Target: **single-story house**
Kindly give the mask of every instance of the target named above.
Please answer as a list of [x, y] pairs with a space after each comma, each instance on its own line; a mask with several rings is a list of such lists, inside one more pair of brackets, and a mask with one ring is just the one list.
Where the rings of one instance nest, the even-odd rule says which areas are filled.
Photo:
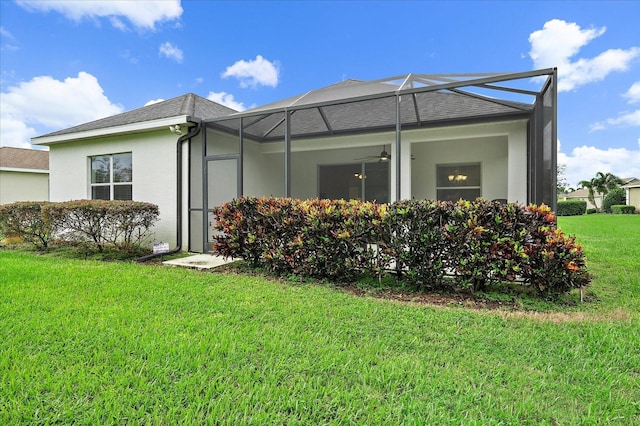
[[633, 178], [621, 187], [625, 189], [626, 197], [626, 204], [629, 205], [635, 206], [637, 212], [640, 212], [640, 179]]
[[[587, 209], [601, 208], [604, 200], [604, 196], [600, 193], [594, 192], [594, 200], [597, 205], [597, 207], [593, 205], [589, 199], [589, 189], [585, 188], [581, 188], [564, 195], [558, 197], [561, 200], [578, 200], [587, 202]], [[632, 205], [629, 201], [633, 198], [629, 198], [631, 194], [627, 186], [639, 183], [637, 179], [633, 177], [629, 178], [622, 178], [623, 185], [621, 187], [627, 189], [627, 204]], [[639, 199], [635, 201], [640, 201]], [[637, 206], [639, 204], [634, 204]]]
[[0, 147], [0, 204], [6, 204], [18, 201], [49, 201], [49, 151], [9, 147]]
[[[569, 201], [573, 200], [578, 201], [586, 201], [587, 205], [587, 209], [592, 209], [596, 208], [589, 199], [589, 190], [586, 188], [581, 188], [566, 194], [564, 194], [558, 198], [563, 201]], [[603, 198], [602, 194], [594, 193], [594, 200], [599, 208], [602, 206]]]
[[[301, 198], [354, 198], [387, 202], [410, 198], [454, 200], [482, 198], [521, 203], [545, 203], [555, 208], [556, 198], [557, 73], [556, 68], [518, 73], [437, 75], [412, 74], [371, 81], [349, 80], [239, 113], [193, 94], [189, 94], [118, 115], [34, 138], [33, 143], [50, 147], [52, 201], [83, 198], [132, 199], [159, 204], [162, 219], [156, 229], [156, 240], [170, 243], [179, 249], [201, 252], [209, 251], [213, 237], [211, 208], [237, 196], [277, 196]], [[530, 90], [532, 84], [539, 86], [539, 90]]]

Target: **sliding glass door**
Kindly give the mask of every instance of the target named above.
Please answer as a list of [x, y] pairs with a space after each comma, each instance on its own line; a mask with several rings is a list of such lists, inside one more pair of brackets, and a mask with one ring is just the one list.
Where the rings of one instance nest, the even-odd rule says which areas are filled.
[[318, 170], [319, 198], [338, 199], [346, 199], [344, 200], [356, 199], [368, 201], [376, 201], [380, 203], [386, 203], [390, 201], [389, 170], [389, 161], [380, 161], [378, 162], [329, 165], [320, 165]]

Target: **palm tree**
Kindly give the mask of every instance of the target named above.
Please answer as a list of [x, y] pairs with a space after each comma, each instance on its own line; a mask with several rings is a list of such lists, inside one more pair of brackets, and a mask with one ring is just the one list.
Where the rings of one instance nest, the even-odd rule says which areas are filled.
[[588, 189], [588, 200], [599, 210], [595, 200], [595, 193], [597, 193], [603, 197], [611, 191], [624, 183], [621, 179], [615, 175], [608, 173], [597, 172], [595, 177], [588, 181], [583, 181], [579, 182], [579, 187]]

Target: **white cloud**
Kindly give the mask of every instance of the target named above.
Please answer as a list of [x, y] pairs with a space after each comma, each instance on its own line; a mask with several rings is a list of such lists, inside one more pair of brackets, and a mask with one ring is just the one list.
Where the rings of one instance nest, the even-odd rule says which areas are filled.
[[544, 23], [543, 29], [535, 31], [529, 35], [529, 40], [531, 47], [529, 54], [534, 63], [534, 68], [558, 67], [558, 88], [560, 92], [573, 90], [588, 83], [600, 81], [607, 77], [612, 71], [627, 71], [632, 60], [640, 56], [640, 47], [632, 47], [628, 49], [610, 49], [592, 58], [574, 58], [585, 45], [605, 33], [606, 27], [599, 28], [583, 29], [577, 24], [556, 19]]
[[166, 99], [159, 98], [161, 99], [150, 100], [143, 105], [146, 106], [147, 106], [162, 102]]
[[0, 146], [9, 146], [23, 148], [31, 148], [30, 138], [31, 138], [37, 135], [37, 131], [22, 121], [2, 112], [0, 116], [1, 127], [0, 132]]
[[52, 131], [91, 121], [122, 112], [123, 108], [112, 103], [105, 95], [95, 76], [85, 72], [80, 72], [77, 77], [69, 77], [62, 81], [56, 80], [49, 76], [38, 76], [27, 82], [23, 82], [16, 86], [9, 87], [6, 92], [0, 93], [0, 146], [26, 146], [30, 143], [29, 139], [43, 130]]
[[562, 153], [559, 146], [558, 159], [558, 164], [567, 164], [565, 176], [570, 185], [576, 187], [579, 181], [592, 179], [597, 172], [610, 173], [622, 178], [631, 177], [635, 177], [640, 178], [640, 139], [638, 139], [638, 149], [614, 148], [602, 149], [592, 146], [582, 146], [574, 148], [569, 154]]
[[12, 33], [11, 33], [3, 27], [0, 26], [0, 38], [1, 36], [5, 40], [0, 48], [1, 51], [14, 51], [19, 50], [19, 47], [14, 44], [9, 43], [5, 41], [7, 40], [13, 42], [17, 41], [16, 40]]
[[183, 59], [183, 51], [176, 46], [169, 42], [166, 42], [160, 45], [159, 52], [160, 56], [163, 56], [170, 59], [174, 60], [179, 63], [182, 63]]
[[590, 131], [594, 131], [603, 130], [609, 127], [640, 127], [640, 109], [632, 112], [626, 112], [622, 114], [615, 118], [610, 118], [602, 122], [593, 123], [590, 127]]
[[234, 99], [234, 95], [223, 92], [209, 92], [207, 99], [218, 103], [238, 111], [244, 111], [246, 108], [242, 102], [239, 102]]
[[5, 37], [12, 40], [15, 40], [15, 37], [7, 30], [3, 27], [0, 26], [0, 36]]
[[623, 96], [627, 99], [629, 103], [633, 104], [634, 103], [639, 103], [640, 101], [640, 81], [638, 81], [633, 84]]
[[236, 77], [240, 82], [241, 87], [255, 87], [259, 85], [275, 87], [279, 84], [279, 63], [276, 61], [271, 62], [260, 55], [257, 55], [255, 60], [240, 60], [228, 67], [222, 75], [223, 78], [230, 77]]
[[95, 19], [104, 17], [108, 18], [114, 27], [123, 30], [127, 27], [119, 17], [124, 17], [138, 29], [154, 30], [157, 23], [175, 20], [181, 16], [183, 11], [179, 0], [118, 1], [102, 0], [85, 1], [69, 0], [50, 0], [46, 1], [36, 0], [18, 0], [17, 4], [30, 11], [46, 12], [55, 11], [74, 21], [78, 22], [84, 19]]

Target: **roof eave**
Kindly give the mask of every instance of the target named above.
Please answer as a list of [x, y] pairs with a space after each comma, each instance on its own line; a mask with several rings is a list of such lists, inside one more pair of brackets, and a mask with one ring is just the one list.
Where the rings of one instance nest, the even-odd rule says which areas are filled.
[[6, 167], [2, 166], [1, 168], [0, 166], [0, 171], [10, 172], [27, 173], [49, 174], [49, 170], [44, 169], [22, 168]]
[[45, 146], [100, 137], [138, 133], [150, 131], [173, 125], [199, 121], [200, 120], [188, 115], [179, 115], [170, 117], [123, 125], [77, 132], [47, 136], [47, 135], [31, 138], [32, 144]]

